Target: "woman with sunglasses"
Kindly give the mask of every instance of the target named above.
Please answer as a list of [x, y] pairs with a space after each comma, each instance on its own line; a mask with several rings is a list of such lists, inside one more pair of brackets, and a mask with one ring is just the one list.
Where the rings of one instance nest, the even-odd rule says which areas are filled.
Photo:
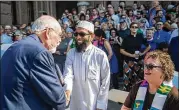
[[[120, 51], [121, 53], [124, 57], [124, 62], [123, 66], [124, 74], [124, 86], [123, 90], [128, 91], [130, 91], [132, 84], [135, 84], [136, 81], [141, 80], [143, 74], [142, 73], [141, 59], [138, 57], [145, 55], [150, 49], [151, 48], [149, 44], [148, 44], [146, 39], [144, 39], [142, 34], [137, 33], [138, 27], [138, 23], [134, 22], [132, 22], [130, 26], [130, 30], [131, 32], [129, 36], [125, 37], [122, 43]], [[139, 51], [142, 45], [143, 43], [146, 47], [146, 49], [142, 52]]]
[[93, 42], [93, 46], [94, 45], [103, 50], [107, 55], [110, 63], [111, 77], [113, 79], [111, 79], [114, 89], [118, 89], [119, 87], [118, 83], [118, 79], [117, 75], [118, 75], [117, 73], [119, 72], [118, 67], [118, 63], [115, 53], [114, 54], [110, 44], [106, 38], [105, 32], [101, 29], [96, 29], [94, 33], [95, 33], [95, 41]]
[[174, 66], [172, 61], [170, 57], [167, 53], [157, 50], [155, 51], [150, 52], [145, 56], [144, 63], [144, 80], [135, 84], [132, 88], [127, 97], [125, 101], [123, 106], [122, 106], [121, 110], [153, 110], [177, 110], [179, 107], [179, 96], [177, 88], [174, 86], [173, 85], [172, 81], [174, 74]]

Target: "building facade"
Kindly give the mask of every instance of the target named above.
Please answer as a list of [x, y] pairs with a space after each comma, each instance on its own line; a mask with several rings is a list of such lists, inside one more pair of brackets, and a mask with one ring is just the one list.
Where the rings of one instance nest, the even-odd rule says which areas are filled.
[[[42, 15], [43, 12], [45, 12], [49, 15], [56, 17], [58, 19], [60, 18], [65, 9], [69, 9], [70, 11], [73, 7], [74, 8], [78, 9], [79, 12], [81, 10], [77, 7], [77, 3], [82, 2], [80, 1], [0, 1], [0, 9], [1, 7], [0, 14], [1, 18], [0, 20], [0, 24], [3, 25], [7, 24], [12, 25], [12, 24], [14, 25], [25, 24], [23, 23], [27, 24], [33, 21], [41, 15]], [[111, 3], [114, 7], [116, 11], [119, 5], [119, 1], [88, 1], [89, 5], [88, 4], [87, 8], [92, 8], [96, 7], [97, 4], [103, 4], [104, 7], [107, 7], [107, 4]], [[134, 1], [126, 1], [126, 5], [128, 6], [132, 6], [133, 2]], [[144, 2], [141, 1], [137, 3], [139, 4], [143, 4]], [[152, 3], [150, 2], [145, 2], [146, 5], [146, 3], [150, 5]]]

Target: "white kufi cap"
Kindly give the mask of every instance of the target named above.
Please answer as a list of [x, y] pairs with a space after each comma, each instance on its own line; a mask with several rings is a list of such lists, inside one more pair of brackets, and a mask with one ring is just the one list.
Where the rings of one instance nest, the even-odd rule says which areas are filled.
[[80, 21], [76, 27], [77, 28], [83, 28], [93, 33], [94, 33], [94, 25], [91, 23], [87, 21]]

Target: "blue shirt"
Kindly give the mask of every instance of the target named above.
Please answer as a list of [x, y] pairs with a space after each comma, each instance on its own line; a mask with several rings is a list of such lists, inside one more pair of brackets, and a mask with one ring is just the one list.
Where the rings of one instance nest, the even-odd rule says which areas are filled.
[[[153, 19], [156, 15], [156, 9], [155, 8], [151, 8], [150, 10], [149, 8], [148, 18], [149, 16], [149, 24], [151, 28], [153, 26], [152, 21]], [[163, 14], [163, 18], [162, 16], [161, 20], [163, 23], [166, 22], [166, 17], [165, 19], [166, 11], [163, 9], [162, 8]]]
[[171, 58], [175, 66], [176, 71], [179, 71], [179, 36], [173, 38], [172, 39], [169, 46], [169, 52], [171, 56]]
[[1, 43], [5, 44], [9, 44], [13, 42], [12, 39], [12, 37], [6, 34], [3, 34], [1, 37]]
[[157, 31], [154, 33], [154, 40], [157, 44], [157, 45], [161, 43], [162, 42], [170, 43], [169, 42], [170, 38], [170, 34], [168, 32], [161, 30]]

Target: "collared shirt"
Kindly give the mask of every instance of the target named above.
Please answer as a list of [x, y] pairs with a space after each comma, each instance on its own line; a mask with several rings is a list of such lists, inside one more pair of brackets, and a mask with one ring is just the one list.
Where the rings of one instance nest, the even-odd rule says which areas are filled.
[[70, 110], [94, 110], [97, 108], [105, 110], [107, 109], [108, 94], [110, 81], [110, 69], [109, 62], [107, 56], [105, 52], [91, 44], [90, 44], [84, 52], [77, 52], [75, 47], [68, 52], [65, 65], [64, 78], [65, 76], [64, 81], [66, 85], [66, 90], [72, 90], [72, 93], [70, 106]]

